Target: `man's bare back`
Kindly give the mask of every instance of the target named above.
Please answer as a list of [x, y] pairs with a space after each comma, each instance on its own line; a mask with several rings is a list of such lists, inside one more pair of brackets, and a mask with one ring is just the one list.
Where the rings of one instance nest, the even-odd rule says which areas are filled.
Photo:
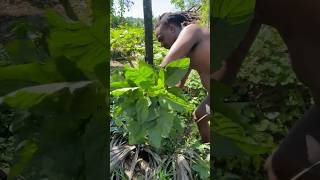
[[199, 75], [201, 80], [202, 84], [209, 93], [210, 91], [210, 31], [206, 28], [202, 28], [198, 25], [194, 25], [201, 29], [201, 36], [199, 42], [195, 44], [195, 45], [187, 56], [190, 58], [190, 67], [198, 72]]

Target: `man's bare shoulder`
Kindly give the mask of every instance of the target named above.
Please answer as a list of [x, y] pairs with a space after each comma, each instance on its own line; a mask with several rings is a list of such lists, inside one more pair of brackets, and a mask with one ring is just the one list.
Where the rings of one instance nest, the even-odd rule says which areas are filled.
[[210, 34], [210, 33], [209, 29], [202, 26], [198, 24], [190, 24], [186, 26], [183, 29], [183, 31], [187, 34], [194, 36], [200, 37], [206, 34]]
[[183, 29], [189, 33], [195, 33], [199, 34], [197, 33], [206, 34], [210, 34], [210, 30], [209, 29], [198, 24], [190, 24], [186, 26]]

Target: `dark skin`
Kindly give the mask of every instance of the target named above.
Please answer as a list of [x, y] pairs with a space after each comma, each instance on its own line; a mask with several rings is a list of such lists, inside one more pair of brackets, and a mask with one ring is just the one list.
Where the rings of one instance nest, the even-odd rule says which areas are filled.
[[[189, 69], [187, 73], [184, 77], [177, 85], [179, 87], [183, 87], [192, 69], [196, 70], [200, 77], [202, 84], [209, 93], [210, 89], [210, 34], [209, 30], [200, 26], [195, 24], [191, 24], [183, 28], [177, 26], [173, 24], [162, 24], [156, 28], [156, 36], [161, 45], [167, 49], [170, 49], [168, 54], [165, 57], [160, 65], [162, 67], [164, 67], [171, 62], [178, 59], [185, 57], [190, 57], [190, 65]], [[203, 101], [197, 108], [193, 113], [193, 118], [197, 123], [200, 134], [203, 142], [205, 143], [210, 142], [210, 137], [209, 116], [207, 113], [210, 104], [208, 95]]]
[[[248, 52], [262, 24], [266, 24], [275, 27], [287, 46], [292, 67], [298, 79], [307, 86], [308, 86], [313, 97], [315, 104], [316, 113], [310, 115], [308, 118], [314, 118], [320, 113], [319, 109], [320, 105], [320, 73], [319, 69], [320, 65], [319, 55], [320, 49], [320, 1], [316, 0], [256, 0], [255, 17], [245, 37], [238, 47], [225, 61], [221, 69], [211, 74], [211, 78], [225, 83], [230, 85], [235, 79], [243, 60]], [[280, 179], [275, 176], [272, 160], [273, 156], [271, 155], [268, 159], [265, 166], [270, 180], [275, 180]], [[289, 171], [288, 168], [295, 165], [293, 164], [287, 163], [287, 167], [284, 166], [279, 169], [278, 173]], [[286, 164], [285, 162], [281, 164]]]

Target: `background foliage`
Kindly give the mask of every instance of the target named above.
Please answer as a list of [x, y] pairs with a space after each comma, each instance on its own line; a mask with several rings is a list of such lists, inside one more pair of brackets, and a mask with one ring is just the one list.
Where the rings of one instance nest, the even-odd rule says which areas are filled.
[[6, 152], [1, 155], [1, 161], [9, 174], [9, 179], [23, 178], [28, 179], [38, 179], [42, 178], [55, 179], [106, 179], [106, 173], [106, 109], [106, 100], [107, 70], [106, 61], [108, 54], [106, 50], [108, 42], [107, 29], [106, 2], [101, 0], [90, 0], [91, 23], [70, 20], [68, 8], [64, 17], [51, 10], [46, 11], [45, 17], [35, 18], [36, 22], [27, 19], [7, 29], [16, 33], [15, 38], [3, 44], [0, 72], [0, 80], [2, 85], [0, 102], [1, 108], [1, 139], [8, 147], [3, 148]]
[[[237, 80], [232, 88], [232, 92], [225, 100], [226, 104], [232, 103], [245, 104], [245, 106], [240, 106], [234, 109], [240, 111], [241, 119], [245, 120], [240, 122], [236, 118], [231, 120], [237, 123], [237, 127], [247, 128], [242, 133], [252, 138], [257, 143], [256, 146], [261, 147], [265, 146], [270, 147], [259, 153], [250, 154], [250, 150], [257, 150], [257, 147], [252, 147], [244, 150], [240, 157], [235, 151], [231, 156], [225, 157], [217, 156], [215, 162], [216, 176], [222, 179], [250, 179], [254, 180], [267, 179], [263, 167], [265, 161], [268, 156], [280, 141], [284, 138], [295, 121], [299, 119], [312, 103], [311, 97], [307, 88], [298, 81], [290, 65], [290, 61], [284, 44], [276, 30], [267, 26], [263, 26], [249, 53], [246, 58], [238, 75]], [[216, 116], [214, 120], [218, 127], [226, 122], [226, 118], [222, 116]], [[219, 146], [218, 141], [215, 146]]]

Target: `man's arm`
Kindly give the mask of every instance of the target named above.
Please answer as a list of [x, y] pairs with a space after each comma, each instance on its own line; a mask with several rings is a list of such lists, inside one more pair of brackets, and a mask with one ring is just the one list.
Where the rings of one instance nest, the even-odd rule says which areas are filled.
[[242, 63], [251, 46], [255, 39], [260, 29], [261, 25], [261, 23], [255, 20], [253, 20], [249, 28], [249, 29], [244, 38], [240, 43], [239, 45], [223, 63], [221, 68], [217, 71], [212, 74], [211, 73], [211, 78], [229, 85], [234, 81]]
[[182, 29], [178, 37], [170, 49], [168, 53], [160, 65], [162, 67], [164, 67], [171, 62], [178, 59], [185, 57], [190, 51], [193, 46], [198, 42], [200, 38], [199, 34], [202, 32], [201, 28], [197, 25], [192, 24]]

